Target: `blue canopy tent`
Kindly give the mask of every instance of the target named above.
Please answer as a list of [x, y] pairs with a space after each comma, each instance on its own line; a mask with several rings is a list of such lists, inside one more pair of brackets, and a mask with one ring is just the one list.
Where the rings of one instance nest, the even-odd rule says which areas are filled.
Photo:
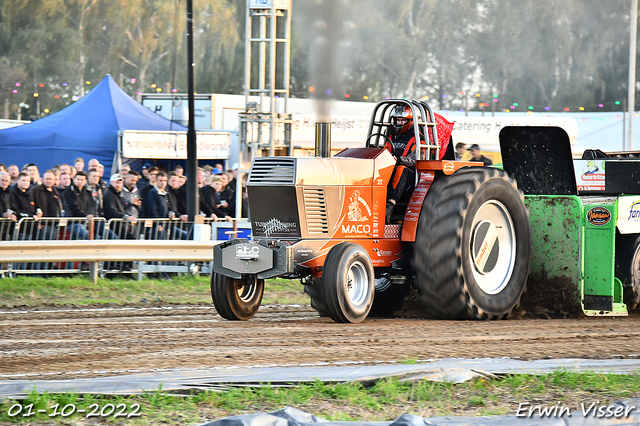
[[59, 112], [25, 125], [0, 131], [0, 162], [7, 164], [16, 164], [20, 167], [27, 163], [35, 163], [41, 170], [45, 170], [57, 164], [72, 164], [76, 157], [81, 157], [87, 162], [90, 158], [95, 158], [105, 165], [105, 176], [109, 176], [118, 145], [119, 132], [125, 130], [187, 131], [185, 127], [167, 120], [146, 108], [129, 96], [118, 86], [110, 75], [106, 75], [101, 82], [84, 97]]

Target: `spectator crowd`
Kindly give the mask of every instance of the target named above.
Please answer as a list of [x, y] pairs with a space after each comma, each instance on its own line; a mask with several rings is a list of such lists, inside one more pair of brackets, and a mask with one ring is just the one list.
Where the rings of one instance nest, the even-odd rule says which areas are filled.
[[[187, 222], [187, 199], [184, 170], [179, 164], [170, 173], [161, 165], [145, 164], [139, 173], [126, 164], [106, 180], [104, 176], [104, 166], [96, 159], [90, 159], [86, 165], [82, 158], [77, 158], [73, 165], [65, 164], [55, 166], [41, 174], [37, 166], [31, 162], [20, 169], [15, 163], [7, 167], [0, 163], [0, 210], [6, 222], [16, 222], [23, 218], [38, 220], [42, 218], [106, 219], [97, 223], [93, 229], [95, 238], [136, 238], [125, 226], [114, 229], [106, 229], [104, 222], [113, 219], [121, 219], [121, 223], [135, 225], [139, 218], [162, 219], [174, 219], [181, 222]], [[197, 183], [199, 188], [200, 214], [208, 218], [232, 220], [236, 213], [237, 164], [225, 172], [221, 163], [214, 166], [205, 166], [197, 169]], [[69, 230], [73, 239], [89, 239], [88, 220], [70, 221]], [[20, 239], [54, 239], [54, 227], [40, 226], [37, 231], [45, 235], [20, 235]], [[172, 232], [171, 239], [187, 239], [186, 231], [179, 227], [164, 228], [159, 223], [154, 231], [163, 233]], [[0, 238], [9, 239], [9, 233], [3, 232]], [[243, 204], [246, 203], [246, 191], [243, 191]], [[246, 213], [246, 204], [242, 210]]]

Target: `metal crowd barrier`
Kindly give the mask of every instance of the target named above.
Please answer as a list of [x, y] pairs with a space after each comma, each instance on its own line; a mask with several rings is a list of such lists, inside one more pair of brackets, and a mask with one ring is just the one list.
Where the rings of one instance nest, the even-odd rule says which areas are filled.
[[[106, 220], [102, 218], [96, 218], [90, 221], [85, 218], [22, 218], [16, 222], [6, 218], [2, 224], [2, 230], [0, 231], [3, 241], [59, 241], [72, 240], [99, 239], [106, 228]], [[25, 274], [59, 274], [76, 273], [90, 270], [90, 265], [82, 264], [72, 259], [68, 261], [56, 262], [3, 263], [0, 269], [0, 274], [8, 275]]]
[[[93, 279], [110, 274], [138, 274], [138, 280], [151, 273], [161, 276], [168, 274], [191, 274], [211, 272], [211, 261], [204, 261], [192, 258], [171, 260], [159, 259], [149, 260], [147, 256], [142, 260], [139, 252], [132, 250], [120, 259], [107, 258], [91, 262], [81, 259], [69, 249], [72, 244], [65, 240], [151, 240], [161, 244], [167, 241], [213, 241], [226, 240], [236, 237], [248, 237], [250, 233], [250, 225], [248, 221], [224, 221], [199, 218], [196, 222], [185, 222], [178, 219], [139, 219], [134, 223], [120, 219], [114, 219], [107, 221], [103, 218], [88, 220], [84, 218], [23, 218], [16, 222], [10, 219], [0, 219], [0, 245], [7, 241], [48, 241], [51, 250], [59, 251], [62, 256], [54, 256], [56, 261], [50, 261], [52, 256], [42, 255], [42, 259], [36, 259], [38, 255], [20, 257], [21, 261], [9, 262], [5, 256], [0, 267], [0, 276], [14, 276], [20, 274], [35, 274], [39, 275], [58, 274], [89, 273]], [[124, 244], [123, 248], [130, 250], [132, 246]], [[28, 262], [23, 259], [33, 260]]]
[[[192, 222], [186, 222], [179, 219], [143, 219], [132, 222], [122, 219], [112, 219], [108, 221], [108, 229], [111, 231], [109, 235], [111, 239], [168, 241], [183, 240], [193, 240], [193, 234], [196, 224]], [[146, 274], [167, 274], [171, 273], [186, 274], [195, 272], [201, 269], [192, 262], [183, 261], [179, 262], [147, 262], [139, 261], [135, 263], [132, 255], [132, 262], [110, 262], [102, 264], [101, 275], [113, 273], [137, 273], [140, 280]]]

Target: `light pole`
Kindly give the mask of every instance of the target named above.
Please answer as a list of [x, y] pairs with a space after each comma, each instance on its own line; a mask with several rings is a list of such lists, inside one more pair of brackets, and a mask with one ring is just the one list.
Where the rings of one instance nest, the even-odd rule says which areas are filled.
[[187, 0], [187, 34], [188, 92], [188, 109], [189, 113], [187, 138], [187, 212], [189, 221], [194, 221], [198, 210], [197, 161], [197, 148], [195, 127], [194, 94], [194, 71], [193, 48], [193, 0]]
[[630, 42], [629, 65], [628, 105], [629, 117], [629, 128], [628, 132], [629, 150], [633, 150], [634, 138], [633, 122], [635, 106], [635, 94], [636, 72], [636, 59], [637, 27], [638, 5], [638, 0], [631, 0], [630, 23]]

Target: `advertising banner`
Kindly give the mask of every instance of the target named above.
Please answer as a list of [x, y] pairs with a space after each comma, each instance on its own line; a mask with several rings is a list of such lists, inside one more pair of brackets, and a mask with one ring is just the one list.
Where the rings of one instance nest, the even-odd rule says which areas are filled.
[[[182, 159], [187, 159], [187, 136], [185, 132], [123, 131], [122, 136], [122, 149], [124, 158]], [[197, 159], [228, 159], [230, 155], [231, 135], [227, 132], [197, 132]]]

